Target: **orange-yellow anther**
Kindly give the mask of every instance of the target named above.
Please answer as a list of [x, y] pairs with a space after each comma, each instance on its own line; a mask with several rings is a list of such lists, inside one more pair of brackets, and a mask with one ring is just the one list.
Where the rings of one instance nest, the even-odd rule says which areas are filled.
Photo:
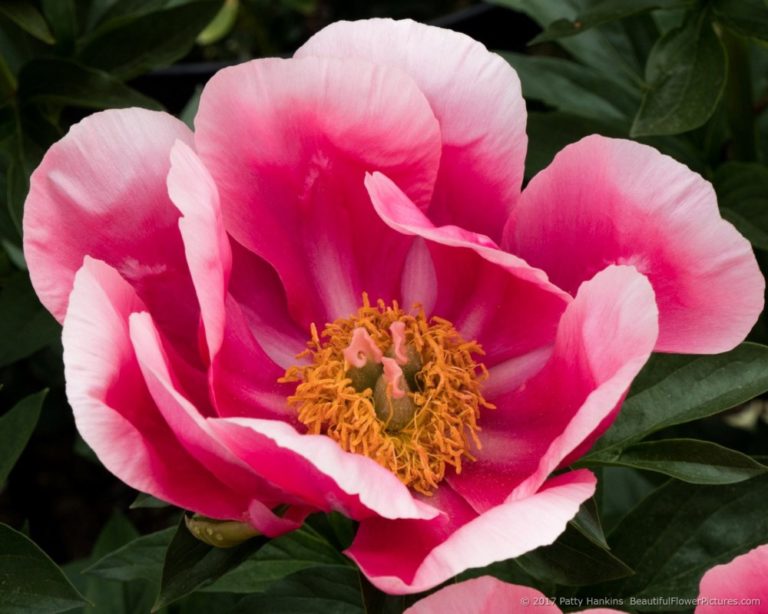
[[[480, 449], [478, 420], [481, 408], [494, 408], [483, 398], [480, 387], [488, 372], [474, 357], [483, 353], [478, 342], [464, 340], [449, 321], [436, 317], [428, 319], [418, 305], [410, 312], [403, 311], [396, 302], [389, 306], [380, 300], [372, 307], [364, 293], [363, 304], [357, 313], [327, 325], [320, 336], [313, 324], [307, 350], [301, 356], [311, 357], [311, 364], [291, 367], [280, 381], [297, 383], [296, 391], [288, 400], [309, 433], [328, 435], [347, 451], [366, 455], [393, 472], [405, 484], [424, 494], [432, 494], [450, 467], [459, 474], [464, 460], [474, 460], [471, 449]], [[374, 371], [375, 385], [363, 378], [359, 364], [384, 370]]]

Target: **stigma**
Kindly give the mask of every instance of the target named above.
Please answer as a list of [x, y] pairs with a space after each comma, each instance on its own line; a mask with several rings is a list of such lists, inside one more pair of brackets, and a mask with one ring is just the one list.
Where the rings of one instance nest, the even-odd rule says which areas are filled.
[[474, 460], [473, 451], [481, 448], [479, 419], [481, 410], [495, 408], [482, 397], [481, 384], [488, 376], [485, 366], [475, 358], [484, 354], [478, 342], [464, 340], [450, 321], [434, 316], [428, 319], [418, 304], [406, 313], [396, 302], [388, 304], [380, 300], [373, 306], [364, 292], [361, 306], [355, 314], [335, 320], [319, 333], [315, 324], [311, 324], [309, 346], [298, 358], [309, 359], [307, 364], [290, 367], [279, 381], [297, 383], [295, 393], [287, 399], [307, 433], [328, 435], [347, 451], [365, 455], [391, 471], [406, 485], [423, 494], [431, 495], [450, 469], [460, 474], [463, 462]]

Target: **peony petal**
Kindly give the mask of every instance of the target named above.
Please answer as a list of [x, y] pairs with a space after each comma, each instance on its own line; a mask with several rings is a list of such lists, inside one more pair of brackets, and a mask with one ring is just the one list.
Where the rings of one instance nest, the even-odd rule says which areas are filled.
[[485, 234], [498, 240], [504, 224], [520, 193], [527, 142], [525, 131], [526, 112], [517, 75], [508, 63], [476, 41], [463, 34], [406, 20], [372, 19], [367, 21], [337, 22], [321, 30], [296, 52], [297, 57], [316, 56], [365, 59], [376, 64], [399, 68], [413, 78], [427, 98], [440, 124], [442, 139], [442, 154], [434, 198], [428, 212], [430, 218], [438, 225], [452, 224]]
[[239, 305], [248, 327], [259, 345], [273, 361], [284, 369], [297, 363], [297, 355], [306, 349], [309, 334], [290, 317], [285, 290], [274, 268], [261, 258], [235, 242], [231, 241], [233, 260], [229, 288], [230, 295]]
[[242, 494], [244, 500], [243, 511], [255, 509], [257, 514], [236, 518], [247, 520], [258, 530], [271, 537], [296, 529], [299, 525], [276, 516], [269, 508], [288, 502], [281, 492], [260, 478], [212, 435], [208, 424], [193, 405], [178, 391], [162, 347], [160, 336], [147, 312], [132, 314], [129, 319], [130, 336], [140, 368], [152, 397], [171, 430], [185, 450], [219, 480], [223, 487]]
[[[762, 612], [768, 603], [768, 544], [758, 547], [734, 559], [728, 563], [711, 568], [702, 577], [699, 588], [700, 604], [696, 607], [695, 614], [733, 614], [751, 612]], [[744, 600], [750, 600], [752, 604], [747, 604]]]
[[609, 139], [595, 134], [563, 149], [549, 166], [530, 181], [505, 232], [505, 247], [548, 272], [555, 284], [571, 292], [609, 264], [632, 264], [652, 281], [660, 313], [659, 351], [709, 354], [729, 350], [745, 338], [763, 308], [764, 281], [748, 242], [728, 223], [720, 218], [715, 194], [710, 183], [680, 163], [650, 147], [627, 140]]
[[[489, 576], [482, 576], [454, 584], [446, 586], [418, 602], [406, 610], [403, 614], [496, 614], [500, 612], [520, 613], [524, 612], [548, 614], [562, 614], [562, 610], [556, 605], [555, 599], [547, 597], [538, 590], [525, 586], [510, 584]], [[578, 614], [623, 614], [616, 610], [603, 608], [585, 610]]]
[[[431, 266], [412, 266], [410, 254], [403, 274], [408, 276], [409, 294], [418, 299], [420, 285], [426, 297], [421, 304], [434, 305], [433, 314], [450, 320], [465, 339], [479, 340], [485, 352], [484, 363], [489, 367], [551, 344], [561, 315], [571, 298], [549, 282], [542, 271], [534, 269], [518, 258], [502, 251], [487, 237], [453, 226], [436, 227], [390, 179], [379, 172], [366, 177], [366, 184], [376, 211], [384, 222], [399, 233], [420, 237], [413, 249], [422, 241], [428, 250]], [[424, 282], [420, 284], [412, 275], [422, 274]]]
[[480, 420], [482, 449], [477, 452], [478, 460], [463, 466], [461, 474], [450, 476], [448, 481], [476, 510], [482, 511], [511, 498], [525, 498], [537, 491], [548, 475], [577, 450], [589, 447], [611, 422], [633, 379], [648, 359], [656, 341], [658, 332], [658, 314], [652, 289], [647, 279], [633, 268], [611, 266], [583, 285], [561, 319], [553, 352], [547, 364], [526, 384], [492, 400], [497, 406], [497, 410], [484, 412]]
[[326, 511], [336, 510], [356, 519], [377, 515], [386, 518], [432, 518], [439, 512], [430, 506], [415, 500], [407, 488], [393, 474], [365, 456], [345, 452], [331, 439], [322, 435], [302, 435], [285, 422], [242, 418], [209, 419], [212, 430], [223, 443], [264, 478], [307, 505]]
[[232, 253], [220, 214], [218, 192], [212, 178], [192, 149], [183, 142], [177, 142], [171, 152], [171, 167], [168, 177], [168, 189], [171, 199], [184, 216], [178, 222], [189, 267], [199, 303], [210, 364], [210, 383], [213, 400], [220, 415], [283, 416], [288, 412], [285, 398], [293, 389], [289, 386], [277, 384], [277, 380], [285, 371], [273, 361], [254, 339], [241, 311], [228, 292], [229, 281], [232, 268]]
[[376, 587], [390, 594], [410, 594], [430, 589], [464, 570], [519, 556], [538, 547], [552, 543], [564, 530], [568, 521], [577, 513], [580, 505], [594, 493], [596, 480], [588, 470], [565, 473], [547, 482], [540, 491], [526, 498], [506, 502], [478, 516], [467, 510], [464, 502], [448, 488], [442, 487], [434, 497], [439, 497], [443, 514], [433, 520], [391, 520], [373, 518], [362, 521], [352, 545], [346, 552]]
[[130, 313], [146, 309], [130, 285], [113, 269], [104, 263], [87, 257], [76, 277], [63, 329], [64, 362], [68, 396], [79, 432], [109, 471], [132, 487], [184, 508], [194, 510], [211, 517], [231, 519], [241, 517], [247, 508], [249, 498], [233, 491], [223, 484], [181, 446], [157, 409], [144, 381], [129, 338], [128, 321]]
[[550, 603], [543, 593], [531, 587], [509, 584], [488, 575], [447, 586], [421, 600], [406, 610], [403, 614], [496, 614], [501, 611], [514, 612], [523, 612], [529, 610], [542, 614], [562, 614], [561, 609]]
[[105, 261], [133, 285], [142, 300], [155, 314], [164, 330], [182, 341], [194, 340], [198, 317], [177, 226], [178, 212], [169, 201], [165, 184], [171, 147], [176, 140], [192, 142], [192, 134], [183, 123], [168, 114], [133, 108], [95, 113], [73, 126], [65, 137], [51, 147], [31, 177], [24, 218], [24, 248], [33, 284], [40, 299], [59, 321], [63, 321], [75, 273], [86, 255]]
[[195, 140], [198, 153], [219, 187], [226, 230], [240, 243], [273, 265], [285, 287], [292, 316], [307, 330], [311, 321], [323, 323], [357, 311], [364, 290], [373, 297], [389, 299], [399, 291], [399, 276], [410, 242], [384, 226], [373, 211], [363, 185], [364, 172], [374, 169], [386, 170], [411, 197], [423, 204], [430, 202], [440, 154], [439, 126], [424, 96], [409, 77], [399, 71], [356, 60], [306, 58], [287, 60], [273, 59], [259, 60], [222, 70], [213, 77], [204, 90], [196, 122]]

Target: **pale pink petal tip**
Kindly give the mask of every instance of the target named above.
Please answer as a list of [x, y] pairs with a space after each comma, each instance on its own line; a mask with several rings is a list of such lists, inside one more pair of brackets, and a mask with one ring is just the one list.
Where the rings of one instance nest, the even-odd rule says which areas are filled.
[[656, 351], [708, 354], [726, 351], [744, 340], [763, 308], [765, 284], [749, 242], [720, 216], [713, 186], [684, 165], [648, 146], [630, 141], [593, 135], [563, 149], [548, 167], [530, 180], [505, 231], [504, 247], [547, 272], [554, 283], [574, 294], [580, 283], [611, 264], [633, 265], [650, 279], [660, 311], [660, 330]]
[[404, 614], [495, 614], [502, 611], [513, 612], [539, 612], [543, 614], [561, 614], [561, 609], [549, 603], [545, 595], [533, 588], [507, 583], [490, 576], [483, 576], [455, 584], [450, 585], [421, 600], [406, 610]]
[[192, 456], [179, 442], [180, 433], [174, 432], [159, 411], [148, 389], [130, 339], [129, 322], [132, 313], [143, 310], [143, 305], [131, 287], [115, 270], [105, 263], [87, 257], [77, 274], [62, 334], [67, 392], [79, 432], [108, 470], [132, 487], [184, 508], [216, 518], [240, 518], [247, 508], [249, 497], [228, 487]]
[[362, 520], [353, 544], [346, 552], [356, 563], [374, 586], [390, 594], [412, 594], [431, 589], [467, 569], [486, 566], [494, 562], [516, 557], [540, 546], [551, 544], [565, 530], [567, 522], [576, 514], [581, 504], [595, 493], [596, 481], [595, 476], [585, 469], [565, 473], [549, 480], [538, 492], [526, 498], [505, 502], [478, 516], [463, 499], [447, 487], [440, 488], [433, 498], [444, 514], [428, 521], [374, 518]]
[[768, 543], [735, 558], [728, 563], [716, 566], [708, 570], [702, 578], [699, 588], [699, 603], [694, 614], [755, 614], [768, 611]]
[[[372, 19], [367, 21], [339, 22], [322, 29], [295, 53], [297, 57], [322, 57], [355, 58], [398, 69], [412, 78], [426, 98], [440, 125], [442, 148], [434, 196], [427, 212], [430, 218], [439, 225], [454, 224], [498, 239], [505, 220], [519, 195], [527, 146], [525, 104], [517, 74], [506, 61], [466, 35], [408, 20]], [[482, 206], [468, 207], [466, 203], [478, 203]]]
[[433, 519], [439, 511], [415, 498], [404, 484], [393, 474], [368, 457], [343, 451], [336, 442], [325, 436], [301, 434], [283, 421], [240, 418], [223, 419], [209, 419], [208, 423], [218, 440], [262, 478], [282, 490], [284, 494], [320, 511], [339, 511], [356, 520], [371, 517]]
[[258, 59], [221, 70], [206, 84], [195, 121], [195, 148], [218, 188], [226, 232], [239, 244], [268, 262], [278, 275], [285, 290], [289, 310], [294, 319], [307, 327], [311, 321], [329, 322], [355, 311], [363, 291], [377, 297], [390, 296], [399, 283], [399, 268], [391, 264], [404, 258], [411, 241], [387, 231], [367, 202], [363, 181], [366, 171], [376, 168], [391, 175], [408, 195], [425, 206], [431, 202], [440, 159], [440, 128], [431, 108], [412, 78], [403, 71], [356, 59], [307, 57], [300, 59]]
[[170, 165], [169, 154], [175, 140], [192, 142], [192, 134], [182, 122], [168, 114], [136, 108], [109, 110], [93, 114], [72, 126], [67, 134], [50, 148], [30, 179], [30, 189], [24, 208], [24, 250], [33, 285], [42, 303], [61, 323], [64, 319], [75, 274], [80, 268], [86, 255], [103, 261], [119, 271], [128, 281], [149, 291], [157, 282], [186, 300], [183, 272], [183, 252], [176, 225], [178, 212], [169, 201], [165, 179]]
[[[404, 614], [496, 614], [501, 612], [520, 613], [526, 612], [548, 614], [561, 614], [562, 610], [557, 606], [558, 600], [547, 596], [534, 588], [507, 583], [490, 576], [483, 576], [445, 587], [421, 600], [406, 610]], [[599, 608], [582, 611], [586, 614], [609, 614], [622, 613], [612, 609]]]

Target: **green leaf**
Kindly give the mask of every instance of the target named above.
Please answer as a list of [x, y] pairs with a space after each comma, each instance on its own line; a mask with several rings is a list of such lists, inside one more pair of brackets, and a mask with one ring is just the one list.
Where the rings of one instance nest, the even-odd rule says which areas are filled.
[[565, 59], [550, 57], [525, 55], [516, 53], [503, 52], [499, 54], [514, 67], [522, 83], [524, 98], [542, 101], [557, 110], [585, 117], [603, 120], [613, 120], [628, 127], [628, 119], [637, 107], [639, 100], [629, 95], [621, 88], [608, 81], [598, 72], [590, 68]]
[[535, 588], [543, 592], [548, 592], [552, 584], [548, 582], [542, 582], [522, 569], [515, 559], [508, 559], [508, 560], [497, 562], [482, 568], [472, 568], [461, 573], [455, 577], [455, 582], [462, 582], [467, 580], [484, 576], [491, 576], [511, 584], [515, 584], [527, 586]]
[[190, 98], [185, 105], [180, 114], [179, 117], [190, 129], [194, 130], [194, 119], [197, 113], [202, 92], [202, 86], [198, 85]]
[[633, 570], [613, 554], [586, 537], [570, 524], [561, 536], [552, 545], [541, 547], [514, 560], [527, 572], [541, 580], [549, 581], [566, 586], [582, 586], [625, 577], [633, 574]]
[[174, 6], [187, 4], [196, 0], [92, 0], [91, 12], [96, 12], [99, 16], [98, 21], [99, 25], [107, 24], [113, 21], [123, 18], [135, 18], [149, 14], [153, 12]]
[[18, 156], [19, 152], [14, 150], [14, 154], [8, 165], [6, 177], [6, 199], [9, 216], [20, 237], [22, 233], [23, 208], [26, 196], [29, 189], [29, 181], [21, 160]]
[[333, 546], [336, 551], [343, 551], [350, 547], [357, 531], [357, 523], [351, 519], [338, 512], [332, 512], [330, 513], [316, 513], [309, 516], [305, 523], [305, 527], [313, 530], [323, 539]]
[[596, 545], [604, 549], [609, 549], [603, 530], [600, 519], [597, 504], [593, 496], [585, 502], [580, 508], [577, 514], [570, 522], [571, 525]]
[[264, 591], [273, 583], [301, 570], [312, 568], [345, 567], [350, 565], [349, 561], [343, 556], [314, 530], [306, 525], [302, 528], [268, 542], [254, 555], [237, 568], [231, 571], [203, 590], [211, 592], [249, 593]]
[[216, 15], [200, 34], [197, 38], [197, 43], [201, 45], [209, 45], [222, 39], [231, 32], [236, 22], [239, 8], [239, 0], [225, 0], [224, 4]]
[[[17, 87], [17, 81], [15, 76], [1, 54], [0, 56], [0, 108], [2, 108], [15, 94]], [[12, 123], [10, 122], [4, 120], [0, 121], [5, 129]]]
[[264, 593], [248, 596], [242, 600], [231, 614], [314, 614], [321, 612], [328, 614], [364, 614], [366, 610], [362, 599], [360, 573], [352, 567], [339, 567], [305, 570], [288, 577], [272, 586]]
[[610, 532], [625, 515], [658, 486], [651, 479], [660, 476], [623, 467], [606, 467], [598, 467], [595, 471], [598, 477], [597, 491], [595, 498], [599, 501], [600, 517], [606, 533]]
[[576, 463], [575, 466], [607, 465], [628, 467], [661, 473], [680, 480], [697, 484], [727, 484], [740, 482], [765, 473], [768, 468], [746, 455], [710, 442], [690, 439], [666, 439], [659, 441], [643, 442], [621, 450], [590, 455], [586, 461]]
[[728, 162], [717, 169], [714, 178], [714, 183], [723, 217], [733, 223], [737, 228], [757, 249], [768, 250], [768, 168], [760, 164], [736, 162]]
[[167, 508], [170, 504], [145, 493], [138, 493], [136, 498], [129, 507], [130, 509], [153, 508]]
[[22, 249], [7, 239], [0, 239], [0, 244], [5, 251], [10, 261], [19, 269], [26, 270], [27, 268]]
[[768, 7], [764, 1], [758, 0], [714, 0], [712, 4], [715, 17], [723, 25], [743, 35], [768, 40]]
[[614, 424], [597, 443], [587, 458], [603, 451], [625, 448], [652, 433], [668, 427], [713, 415], [747, 401], [768, 390], [768, 347], [752, 343], [744, 343], [733, 350], [722, 354], [704, 356], [654, 355], [638, 377]]
[[7, 281], [0, 293], [0, 339], [4, 340], [0, 346], [0, 367], [11, 364], [34, 353], [60, 338], [61, 327], [41, 305], [32, 287], [27, 272], [18, 272]]
[[690, 7], [695, 4], [694, 0], [634, 0], [630, 3], [625, 0], [603, 0], [578, 15], [575, 19], [559, 19], [548, 25], [545, 31], [532, 40], [530, 44], [534, 44], [553, 40], [582, 33], [594, 27], [642, 13], [657, 9], [677, 9]]
[[35, 59], [26, 64], [19, 75], [19, 97], [30, 102], [97, 109], [130, 107], [137, 106], [152, 109], [162, 109], [161, 105], [128, 86], [106, 72], [83, 66], [73, 61], [59, 58]]
[[[120, 582], [91, 575], [83, 575], [84, 570], [88, 565], [137, 538], [138, 533], [125, 516], [117, 510], [101, 531], [90, 557], [87, 559], [68, 564], [64, 569], [75, 585], [86, 597], [91, 604], [79, 610], [77, 614], [132, 614], [136, 612], [148, 612], [151, 608], [156, 590], [149, 583], [142, 580], [133, 582]], [[159, 569], [155, 584], [159, 581]]]
[[[741, 483], [724, 486], [704, 486], [688, 484], [671, 480], [651, 494], [623, 519], [609, 537], [613, 552], [635, 570], [635, 575], [623, 580], [590, 587], [584, 592], [593, 596], [677, 597], [684, 600], [697, 597], [700, 578], [706, 570], [768, 541], [768, 516], [765, 512], [765, 502], [768, 498], [768, 476], [761, 476]], [[689, 610], [689, 606], [668, 603], [662, 606], [637, 608], [644, 610]]]
[[160, 531], [139, 537], [103, 557], [84, 570], [84, 573], [97, 575], [104, 578], [125, 581], [141, 579], [156, 583], [161, 574], [165, 555], [177, 529], [173, 527]]
[[691, 15], [684, 25], [669, 32], [660, 38], [652, 49], [646, 68], [647, 89], [632, 127], [631, 136], [676, 134], [688, 131], [703, 125], [714, 112], [723, 92], [726, 79], [726, 56], [722, 43], [712, 29], [708, 11], [701, 11]]
[[100, 559], [138, 538], [140, 535], [123, 513], [118, 510], [114, 512], [112, 516], [102, 530], [98, 537], [90, 557], [95, 561]]
[[[138, 591], [144, 594], [144, 607], [135, 607], [141, 598], [134, 595], [135, 588], [126, 583], [120, 583], [93, 576], [88, 576], [86, 584], [85, 595], [89, 602], [94, 604], [94, 608], [86, 608], [85, 612], [89, 614], [110, 614], [121, 612], [128, 614], [140, 611], [146, 611], [151, 605], [151, 599], [146, 594], [146, 585], [142, 584]], [[130, 542], [138, 537], [138, 533], [125, 516], [117, 510], [102, 530], [98, 538], [91, 555], [91, 560], [95, 561]]]
[[251, 555], [264, 545], [266, 538], [254, 538], [232, 548], [215, 548], [200, 541], [189, 532], [183, 519], [182, 519], [166, 552], [162, 571], [160, 592], [153, 608], [153, 612], [172, 603], [197, 589], [202, 585], [216, 580], [245, 561]]
[[42, 0], [42, 7], [45, 17], [52, 28], [59, 43], [64, 42], [71, 44], [76, 39], [78, 26], [77, 17], [77, 13], [75, 5], [75, 0]]
[[0, 610], [4, 614], [50, 613], [61, 612], [83, 604], [85, 600], [51, 559], [26, 536], [6, 525], [0, 523]]
[[26, 446], [36, 426], [47, 391], [47, 389], [24, 398], [9, 411], [0, 417], [0, 489], [5, 482], [13, 467]]
[[0, 4], [0, 12], [15, 23], [26, 32], [39, 40], [48, 44], [53, 44], [55, 40], [44, 18], [33, 4], [26, 0], [3, 0]]
[[529, 138], [529, 147], [525, 163], [525, 177], [530, 178], [548, 165], [554, 157], [565, 145], [575, 142], [588, 135], [596, 133], [608, 136], [618, 137], [626, 136], [625, 132], [615, 125], [600, 121], [560, 112], [530, 112], [528, 116], [527, 131]]
[[58, 139], [61, 135], [56, 132], [55, 136], [50, 133], [51, 123], [47, 118], [42, 117], [40, 111], [33, 107], [26, 107], [12, 104], [13, 133], [5, 145], [8, 158], [8, 168], [6, 176], [6, 193], [8, 212], [11, 219], [18, 230], [19, 238], [21, 234], [24, 203], [29, 189], [29, 177], [41, 160], [45, 150], [54, 141]]
[[[598, 29], [592, 29], [580, 36], [561, 39], [556, 42], [577, 60], [595, 69], [608, 81], [612, 81], [633, 94], [638, 93], [642, 82], [642, 71], [645, 59], [638, 56], [635, 42], [629, 32], [622, 27], [621, 23], [610, 23]], [[543, 27], [560, 18], [575, 19], [582, 10], [582, 2], [578, 0], [492, 0], [496, 4], [506, 6], [525, 13]]]
[[[235, 595], [207, 593], [201, 593], [200, 592], [189, 595], [175, 604], [167, 610], [171, 614], [199, 614], [203, 613], [220, 614], [231, 614], [233, 610], [237, 607], [238, 602], [242, 599], [242, 595]], [[140, 610], [135, 609], [125, 614], [133, 614], [136, 612], [146, 612], [150, 611], [151, 603], [150, 606]]]
[[220, 0], [198, 0], [181, 5], [164, 8], [136, 16], [128, 15], [106, 20], [104, 24], [96, 29], [83, 43], [79, 58], [84, 64], [107, 71], [122, 80], [134, 77], [151, 69], [170, 64], [184, 56], [193, 45], [196, 37], [210, 21], [221, 6]]
[[13, 75], [18, 72], [23, 64], [34, 56], [50, 52], [48, 45], [30, 36], [12, 20], [6, 17], [4, 13], [0, 10], [0, 54]]

